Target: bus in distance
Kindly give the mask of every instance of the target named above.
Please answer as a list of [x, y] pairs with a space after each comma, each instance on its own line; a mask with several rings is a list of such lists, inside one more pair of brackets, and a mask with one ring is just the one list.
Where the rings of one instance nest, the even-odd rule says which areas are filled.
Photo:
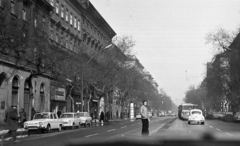
[[179, 104], [178, 111], [178, 115], [179, 119], [184, 120], [188, 120], [189, 113], [191, 109], [198, 109], [198, 105], [197, 104], [185, 103], [180, 105]]

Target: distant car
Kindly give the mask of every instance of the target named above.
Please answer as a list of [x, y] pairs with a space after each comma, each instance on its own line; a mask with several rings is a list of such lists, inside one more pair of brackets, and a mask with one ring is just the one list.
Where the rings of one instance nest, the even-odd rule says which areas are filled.
[[52, 129], [55, 129], [59, 131], [60, 132], [62, 130], [63, 122], [61, 119], [59, 119], [56, 113], [48, 112], [44, 112], [42, 113], [38, 113], [34, 115], [33, 120], [24, 122], [24, 128], [28, 130], [28, 131], [37, 130], [41, 130], [42, 133], [46, 131], [47, 132], [48, 132]]
[[226, 115], [224, 113], [220, 112], [218, 116], [218, 119], [224, 119], [222, 118]]
[[136, 116], [136, 119], [141, 119], [141, 114], [139, 112]]
[[239, 122], [240, 120], [240, 112], [237, 112], [234, 116], [234, 120], [235, 122]]
[[72, 127], [70, 128], [75, 129], [75, 127], [81, 128], [80, 127], [81, 125], [81, 121], [77, 114], [72, 112], [68, 112], [70, 113], [63, 113], [60, 118], [61, 119], [63, 120], [63, 127], [65, 128]]
[[188, 124], [197, 123], [195, 124], [200, 124], [204, 125], [205, 121], [205, 119], [201, 110], [197, 109], [192, 109], [194, 110], [190, 110], [190, 114], [188, 118]]
[[92, 117], [89, 116], [91, 115], [87, 112], [78, 112], [76, 113], [78, 117], [80, 120], [80, 125], [82, 125], [86, 127], [87, 127], [87, 124], [90, 128], [92, 121]]
[[152, 118], [152, 112], [148, 112], [149, 118]]

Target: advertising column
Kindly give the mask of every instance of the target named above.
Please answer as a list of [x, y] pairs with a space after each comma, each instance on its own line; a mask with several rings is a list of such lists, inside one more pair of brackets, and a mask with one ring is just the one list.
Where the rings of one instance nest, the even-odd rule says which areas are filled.
[[134, 103], [130, 103], [130, 119], [131, 121], [134, 120]]

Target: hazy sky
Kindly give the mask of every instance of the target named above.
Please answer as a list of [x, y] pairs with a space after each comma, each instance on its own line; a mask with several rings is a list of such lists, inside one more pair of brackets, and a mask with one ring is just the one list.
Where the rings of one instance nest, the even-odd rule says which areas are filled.
[[240, 25], [240, 0], [90, 0], [95, 7], [119, 36], [124, 35], [131, 35], [136, 42], [136, 46], [134, 47], [134, 51], [139, 60], [152, 75], [159, 85], [159, 88], [163, 88], [176, 104], [180, 104], [185, 96], [185, 93], [190, 85], [199, 85], [205, 76], [206, 68], [206, 62], [212, 60], [213, 52], [210, 48], [210, 46], [205, 44], [205, 38], [206, 34], [218, 28], [222, 27], [230, 30], [234, 30]]

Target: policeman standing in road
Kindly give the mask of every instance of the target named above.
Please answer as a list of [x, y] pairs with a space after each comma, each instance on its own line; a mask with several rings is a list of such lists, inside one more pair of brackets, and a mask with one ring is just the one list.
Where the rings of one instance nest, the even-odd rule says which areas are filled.
[[146, 100], [143, 100], [143, 105], [141, 107], [140, 112], [142, 119], [142, 136], [149, 136], [149, 121], [150, 121], [148, 113], [147, 102]]

